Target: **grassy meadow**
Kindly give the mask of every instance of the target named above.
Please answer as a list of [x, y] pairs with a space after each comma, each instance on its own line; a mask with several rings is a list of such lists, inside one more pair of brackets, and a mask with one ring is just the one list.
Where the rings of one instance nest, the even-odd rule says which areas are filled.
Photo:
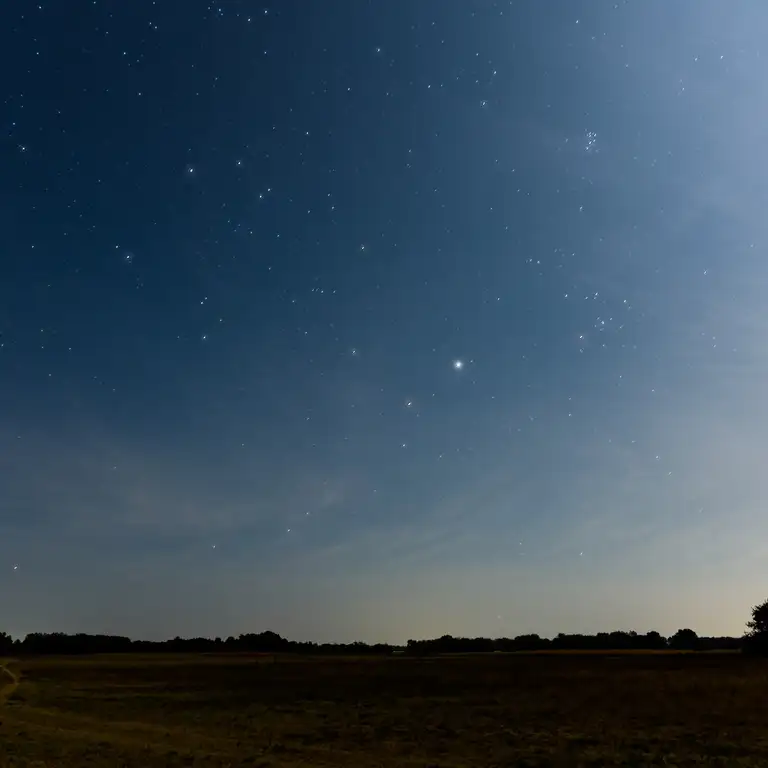
[[57, 767], [252, 766], [271, 768], [306, 766], [456, 768], [503, 766], [645, 766], [671, 765], [768, 766], [768, 724], [764, 702], [768, 686], [768, 662], [734, 653], [667, 653], [590, 653], [495, 654], [442, 658], [312, 658], [244, 656], [118, 656], [0, 660], [6, 669], [0, 673], [0, 765]]

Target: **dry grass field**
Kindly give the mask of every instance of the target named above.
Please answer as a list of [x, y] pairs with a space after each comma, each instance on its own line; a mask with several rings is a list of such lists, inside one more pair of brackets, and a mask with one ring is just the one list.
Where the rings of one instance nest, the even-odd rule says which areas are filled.
[[255, 657], [142, 657], [46, 658], [4, 662], [6, 669], [0, 676], [0, 766], [100, 767], [105, 766], [258, 766], [265, 768], [309, 766], [454, 768], [476, 766], [768, 766], [768, 718], [764, 704], [768, 687], [768, 663], [734, 654], [561, 654], [525, 655], [495, 654], [433, 659], [311, 659]]

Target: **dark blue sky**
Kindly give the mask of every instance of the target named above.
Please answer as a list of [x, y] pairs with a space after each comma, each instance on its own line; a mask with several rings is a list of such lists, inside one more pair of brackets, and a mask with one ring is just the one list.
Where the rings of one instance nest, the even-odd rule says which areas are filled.
[[753, 1], [731, 8], [717, 2], [486, 2], [334, 0], [330, 2], [48, 2], [14, 2], [0, 12], [0, 132], [0, 587], [5, 631], [114, 631], [140, 637], [275, 630], [296, 639], [389, 640], [444, 634], [499, 635], [623, 629], [739, 633], [752, 603], [765, 597], [766, 280], [765, 30], [768, 9]]

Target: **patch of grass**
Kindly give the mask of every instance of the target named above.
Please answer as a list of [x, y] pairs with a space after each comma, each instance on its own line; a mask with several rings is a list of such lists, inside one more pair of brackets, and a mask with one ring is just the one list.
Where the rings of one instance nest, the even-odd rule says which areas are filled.
[[444, 658], [314, 659], [287, 657], [162, 656], [28, 659], [16, 664], [21, 683], [0, 712], [0, 766], [102, 767], [109, 766], [244, 766], [274, 768], [297, 766], [460, 768], [472, 766], [768, 766], [768, 742], [762, 710], [768, 663], [734, 654], [618, 653], [604, 654], [494, 654]]

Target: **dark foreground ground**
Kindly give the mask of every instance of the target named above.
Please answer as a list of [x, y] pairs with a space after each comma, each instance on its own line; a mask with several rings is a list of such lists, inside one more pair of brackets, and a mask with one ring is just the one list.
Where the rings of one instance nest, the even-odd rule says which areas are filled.
[[330, 659], [178, 657], [106, 657], [71, 660], [58, 658], [4, 662], [19, 678], [18, 688], [5, 673], [0, 680], [0, 725], [0, 766], [95, 767], [103, 766], [257, 766], [273, 768], [301, 766], [459, 768], [474, 766], [608, 766], [678, 765], [768, 766], [768, 663], [734, 654], [520, 655], [496, 654], [436, 659]]

